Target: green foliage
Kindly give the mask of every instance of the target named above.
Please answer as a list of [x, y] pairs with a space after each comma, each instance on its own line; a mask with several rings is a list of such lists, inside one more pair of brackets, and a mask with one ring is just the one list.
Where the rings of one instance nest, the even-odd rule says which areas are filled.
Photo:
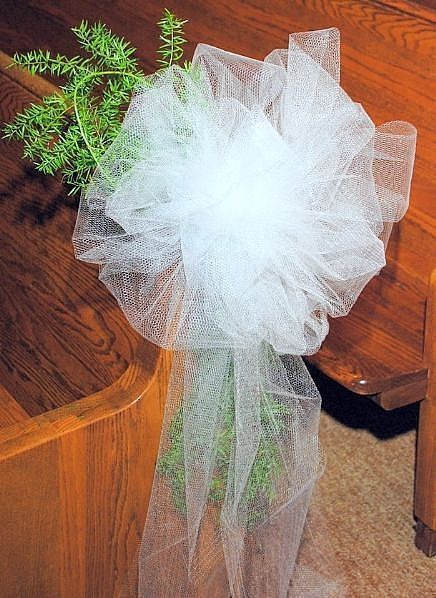
[[[23, 156], [33, 162], [38, 170], [45, 174], [54, 174], [59, 170], [70, 189], [69, 194], [79, 193], [87, 185], [102, 156], [117, 136], [134, 87], [140, 82], [149, 81], [139, 67], [135, 55], [135, 49], [129, 42], [117, 36], [103, 23], [90, 24], [84, 20], [79, 26], [72, 29], [78, 43], [88, 55], [87, 59], [80, 56], [69, 57], [40, 50], [14, 55], [12, 65], [27, 69], [33, 74], [50, 75], [61, 79], [60, 92], [43, 98], [41, 103], [29, 105], [10, 122], [3, 127], [4, 138], [23, 141]], [[179, 19], [165, 8], [162, 18], [159, 22], [161, 45], [158, 51], [160, 58], [158, 62], [162, 68], [167, 68], [181, 59], [183, 52], [183, 26], [186, 22]], [[190, 63], [185, 62], [184, 68], [190, 71]]]
[[71, 77], [86, 73], [92, 66], [90, 61], [79, 56], [69, 58], [63, 55], [58, 54], [53, 56], [50, 51], [37, 50], [33, 50], [26, 53], [14, 53], [13, 62], [10, 66], [18, 66], [26, 69], [32, 74], [48, 74], [58, 77]]
[[[257, 453], [244, 492], [243, 499], [248, 505], [248, 523], [250, 528], [264, 518], [268, 512], [268, 507], [276, 496], [277, 481], [284, 468], [279, 445], [277, 440], [284, 431], [290, 414], [289, 408], [278, 401], [273, 397], [265, 393], [261, 398], [260, 415], [263, 429], [274, 429], [274, 439], [262, 432]], [[231, 375], [221, 398], [221, 424], [215, 438], [215, 464], [209, 490], [209, 501], [220, 502], [224, 501], [227, 485], [228, 471], [235, 440], [235, 416], [233, 375]], [[175, 414], [170, 424], [168, 436], [168, 448], [159, 460], [157, 466], [158, 472], [166, 477], [171, 488], [174, 504], [183, 515], [186, 511], [185, 492], [185, 474], [183, 432], [183, 411], [181, 407]]]
[[[161, 57], [158, 61], [162, 68], [166, 68], [179, 61], [182, 57], [184, 52], [183, 47], [186, 42], [183, 36], [183, 27], [187, 21], [179, 19], [167, 9], [165, 9], [162, 17], [158, 24], [161, 31], [160, 37], [161, 43], [158, 53]], [[185, 68], [189, 68], [189, 63], [185, 63]]]
[[133, 55], [136, 50], [130, 43], [121, 38], [114, 35], [110, 29], [105, 25], [100, 22], [89, 26], [88, 21], [82, 21], [80, 25], [72, 30], [83, 49], [91, 55], [93, 61], [102, 69], [116, 70], [122, 72], [131, 72], [140, 74], [138, 70], [138, 64], [136, 59]]
[[172, 420], [169, 429], [169, 435], [170, 445], [167, 451], [159, 460], [157, 464], [157, 471], [161, 474], [167, 476], [171, 487], [173, 500], [176, 507], [183, 515], [186, 511], [185, 492], [185, 473], [184, 458], [183, 435], [183, 414], [181, 410], [178, 410]]

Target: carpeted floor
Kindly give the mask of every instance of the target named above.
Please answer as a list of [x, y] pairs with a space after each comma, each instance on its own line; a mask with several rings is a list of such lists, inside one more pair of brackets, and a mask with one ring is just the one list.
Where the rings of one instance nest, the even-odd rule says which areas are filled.
[[321, 422], [321, 438], [327, 458], [326, 472], [319, 482], [319, 495], [322, 501], [330, 546], [337, 558], [350, 598], [425, 598], [436, 597], [436, 559], [428, 558], [414, 547], [413, 491], [415, 446], [418, 411], [417, 405], [389, 412], [384, 411], [368, 399], [351, 394], [318, 375], [316, 380], [323, 396], [323, 410]]

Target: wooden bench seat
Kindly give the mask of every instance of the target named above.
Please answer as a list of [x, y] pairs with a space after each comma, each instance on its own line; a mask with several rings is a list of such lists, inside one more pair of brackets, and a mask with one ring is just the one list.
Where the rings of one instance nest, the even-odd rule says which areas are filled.
[[[42, 176], [21, 160], [19, 146], [1, 141], [0, 194], [0, 279], [4, 282], [0, 287], [2, 311], [0, 330], [1, 339], [0, 382], [29, 415], [35, 416], [93, 393], [110, 385], [124, 372], [133, 359], [140, 338], [127, 324], [115, 301], [97, 280], [97, 268], [85, 264], [79, 265], [74, 257], [71, 239], [77, 212], [77, 199], [68, 198], [59, 180]], [[39, 97], [58, 88], [41, 79], [33, 79], [24, 73], [7, 70], [10, 58], [0, 53], [0, 122], [7, 121], [28, 102], [38, 100], [35, 87], [40, 85]]]
[[[423, 399], [427, 389], [427, 370], [423, 362], [424, 317], [428, 283], [428, 273], [425, 281], [414, 276], [391, 261], [377, 278], [372, 280], [347, 317], [331, 321], [330, 332], [322, 348], [310, 361], [326, 374], [354, 392], [363, 395], [371, 395], [384, 409], [391, 409]], [[395, 239], [388, 253], [395, 252]]]

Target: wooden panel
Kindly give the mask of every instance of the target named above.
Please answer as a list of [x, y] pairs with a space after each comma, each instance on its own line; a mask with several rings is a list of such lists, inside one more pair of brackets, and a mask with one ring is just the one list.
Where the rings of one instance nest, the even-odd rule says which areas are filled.
[[[37, 415], [90, 394], [111, 384], [121, 375], [132, 359], [139, 337], [127, 323], [115, 300], [97, 279], [97, 268], [77, 261], [74, 256], [71, 238], [77, 213], [77, 201], [67, 197], [59, 179], [39, 175], [20, 159], [20, 149], [17, 144], [7, 145], [3, 139], [0, 144], [0, 277], [3, 283], [0, 287], [0, 301], [2, 305], [2, 316], [0, 324], [0, 382], [29, 415]], [[0, 120], [9, 119], [25, 102], [38, 100], [9, 77], [14, 74], [9, 70], [6, 75], [0, 73]], [[47, 92], [46, 84], [36, 81], [32, 84], [43, 93]], [[20, 83], [30, 86], [27, 80], [20, 79]]]
[[419, 427], [417, 450], [417, 459], [415, 501], [415, 514], [425, 525], [433, 531], [433, 550], [436, 550], [436, 424], [436, 269], [432, 273], [427, 311], [425, 353], [425, 358], [428, 365], [429, 374], [427, 394], [426, 399], [420, 404]]
[[144, 343], [142, 352], [118, 382], [107, 390], [0, 432], [0, 528], [0, 578], [2, 598], [15, 598], [19, 596], [41, 596], [65, 598], [88, 596], [99, 598], [117, 595], [126, 579], [127, 564], [131, 562], [141, 537], [154, 469], [169, 369], [169, 355]]
[[[276, 0], [266, 3], [261, 0], [200, 2], [196, 0], [174, 0], [171, 7], [176, 13], [191, 20], [187, 25], [188, 57], [197, 42], [201, 41], [262, 59], [272, 48], [286, 46], [288, 32], [335, 26], [340, 27], [342, 38], [342, 84], [352, 97], [361, 102], [377, 124], [390, 119], [406, 119], [417, 126], [419, 134], [410, 210], [406, 218], [395, 227], [388, 255], [388, 267], [368, 287], [349, 316], [332, 322], [330, 334], [320, 352], [309, 359], [327, 375], [356, 392], [363, 394], [377, 394], [409, 384], [421, 385], [427, 376], [422, 360], [422, 347], [425, 299], [429, 274], [436, 257], [435, 242], [435, 221], [431, 190], [436, 184], [435, 170], [432, 166], [435, 153], [434, 142], [431, 135], [434, 125], [435, 80], [432, 76], [435, 59], [435, 13], [429, 2], [415, 3], [404, 0], [387, 0], [383, 2], [348, 0], [333, 2], [326, 0]], [[103, 21], [138, 47], [138, 53], [146, 71], [155, 69], [156, 29], [155, 24], [163, 7], [159, 2], [140, 3], [135, 0], [127, 0], [123, 3], [85, 0], [52, 2], [48, 0], [3, 0], [0, 9], [0, 29], [2, 48], [9, 53], [41, 46], [65, 53], [77, 53], [77, 48], [68, 29], [84, 18]], [[38, 186], [54, 184], [38, 181]]]
[[[60, 525], [61, 510], [57, 491], [58, 471], [55, 452], [51, 445], [45, 445], [35, 454], [26, 452], [12, 460], [0, 464], [0, 473], [2, 482], [0, 488], [0, 522], [1, 528], [0, 551], [1, 595], [5, 598], [15, 598], [19, 596], [43, 596], [58, 595], [58, 581], [62, 555], [59, 551], [60, 546], [56, 539]], [[43, 554], [50, 549], [50, 560]], [[42, 542], [46, 542], [46, 549]]]

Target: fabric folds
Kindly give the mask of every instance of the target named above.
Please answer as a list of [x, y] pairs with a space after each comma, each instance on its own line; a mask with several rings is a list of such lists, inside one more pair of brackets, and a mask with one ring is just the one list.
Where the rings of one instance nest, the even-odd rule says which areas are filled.
[[199, 44], [189, 73], [176, 66], [158, 73], [136, 89], [118, 138], [107, 152], [81, 202], [74, 237], [77, 257], [100, 265], [100, 277], [118, 301], [131, 325], [154, 344], [174, 350], [174, 361], [152, 494], [138, 560], [138, 576], [131, 593], [145, 597], [198, 596], [269, 597], [339, 595], [341, 589], [296, 564], [311, 493], [323, 467], [318, 442], [320, 396], [300, 357], [317, 351], [328, 331], [328, 316], [346, 316], [367, 282], [385, 265], [385, 247], [393, 223], [407, 210], [416, 134], [412, 125], [398, 121], [376, 127], [361, 106], [353, 101], [339, 85], [339, 31], [331, 29], [290, 35], [288, 50], [275, 50], [262, 62]]

